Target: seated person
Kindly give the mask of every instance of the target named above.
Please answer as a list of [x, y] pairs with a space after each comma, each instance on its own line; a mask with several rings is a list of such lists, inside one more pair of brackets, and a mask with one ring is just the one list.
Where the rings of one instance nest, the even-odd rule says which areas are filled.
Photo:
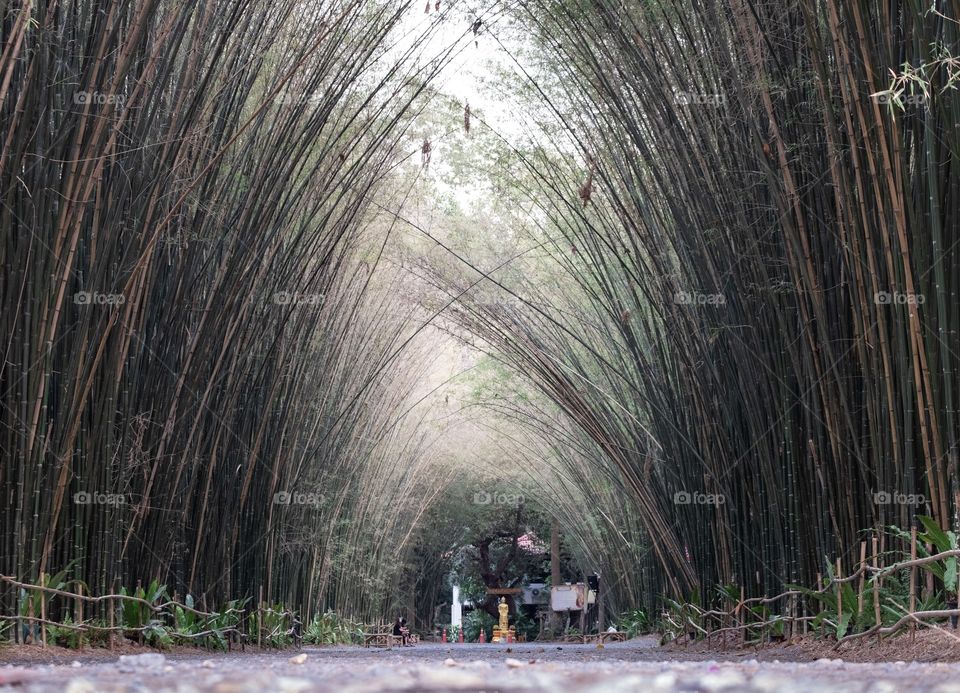
[[404, 646], [408, 644], [407, 640], [409, 635], [409, 630], [406, 625], [406, 621], [403, 617], [398, 617], [393, 626], [393, 635], [401, 637], [401, 642]]

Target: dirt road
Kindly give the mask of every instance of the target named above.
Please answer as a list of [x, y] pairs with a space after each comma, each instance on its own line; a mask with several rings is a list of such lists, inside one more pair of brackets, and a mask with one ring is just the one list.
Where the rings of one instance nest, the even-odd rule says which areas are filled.
[[421, 644], [413, 648], [375, 649], [347, 648], [305, 648], [298, 653], [128, 655], [119, 658], [102, 652], [52, 664], [10, 659], [0, 666], [0, 691], [91, 693], [98, 691], [146, 691], [242, 693], [250, 691], [336, 691], [344, 693], [372, 693], [376, 691], [548, 691], [610, 693], [625, 691], [817, 691], [861, 691], [875, 693], [922, 690], [960, 693], [960, 663], [881, 663], [865, 664], [823, 659], [811, 662], [758, 661], [748, 655], [724, 654], [722, 662], [697, 656], [696, 662], [677, 652], [665, 652], [646, 639], [598, 648], [584, 645], [527, 644], [510, 646]]

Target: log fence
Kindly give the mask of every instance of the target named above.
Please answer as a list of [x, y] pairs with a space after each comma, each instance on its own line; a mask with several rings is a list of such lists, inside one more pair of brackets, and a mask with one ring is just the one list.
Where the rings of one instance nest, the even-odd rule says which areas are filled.
[[[797, 603], [805, 597], [812, 597], [836, 591], [838, 619], [844, 612], [842, 584], [857, 583], [857, 613], [862, 615], [865, 595], [869, 588], [873, 608], [875, 625], [864, 631], [843, 636], [837, 640], [837, 646], [876, 634], [878, 641], [883, 636], [894, 634], [908, 626], [914, 639], [918, 627], [938, 627], [931, 620], [960, 617], [960, 608], [917, 610], [917, 568], [953, 558], [960, 558], [960, 549], [953, 549], [917, 558], [917, 532], [915, 527], [910, 534], [910, 559], [884, 566], [880, 563], [883, 555], [876, 536], [872, 540], [873, 555], [866, 555], [867, 542], [861, 542], [858, 566], [850, 575], [843, 576], [841, 560], [837, 559], [832, 567], [835, 572], [825, 580], [819, 575], [817, 590], [788, 589], [772, 597], [745, 598], [741, 587], [740, 597], [729, 610], [717, 608], [704, 609], [692, 604], [684, 605], [692, 611], [678, 619], [676, 614], [665, 613], [661, 616], [683, 634], [698, 634], [710, 642], [715, 636], [719, 636], [722, 648], [726, 647], [725, 633], [739, 633], [743, 644], [749, 631], [769, 631], [779, 624], [783, 624], [785, 640], [797, 633], [798, 625], [806, 634], [808, 624], [818, 619], [834, 628], [838, 625], [826, 615], [822, 604], [816, 614], [798, 615]], [[891, 625], [883, 625], [880, 595], [883, 578], [904, 570], [909, 570], [909, 606], [900, 607], [904, 614]], [[762, 619], [751, 607], [782, 603], [788, 599], [791, 605], [783, 616], [775, 614]], [[868, 588], [867, 578], [873, 580]]]
[[[276, 610], [260, 602], [256, 609], [228, 608], [221, 611], [206, 611], [173, 599], [155, 602], [136, 596], [115, 593], [97, 596], [85, 594], [80, 586], [77, 592], [20, 581], [10, 576], [0, 575], [0, 582], [14, 589], [73, 601], [73, 613], [76, 617], [73, 623], [54, 620], [47, 617], [47, 599], [39, 598], [40, 616], [35, 616], [33, 610], [27, 613], [0, 614], [0, 622], [15, 623], [14, 639], [19, 642], [26, 626], [26, 633], [46, 647], [48, 627], [92, 635], [107, 634], [108, 647], [113, 648], [113, 634], [135, 634], [140, 641], [146, 632], [156, 627], [154, 623], [142, 623], [138, 614], [138, 625], [127, 624], [116, 625], [116, 610], [127, 602], [148, 608], [152, 616], [150, 620], [175, 625], [175, 610], [179, 609], [205, 620], [210, 620], [236, 614], [236, 624], [194, 632], [170, 631], [170, 635], [177, 640], [195, 641], [213, 636], [223, 636], [229, 650], [237, 643], [243, 648], [254, 636], [259, 644], [277, 637], [289, 637], [299, 646], [301, 637], [299, 630], [300, 620], [297, 613], [289, 610]], [[83, 604], [106, 604], [107, 626], [82, 620]], [[274, 615], [273, 624], [266, 631], [263, 626], [266, 615]], [[250, 626], [251, 617], [255, 619], [256, 626]], [[71, 610], [66, 608], [63, 613], [70, 614]]]

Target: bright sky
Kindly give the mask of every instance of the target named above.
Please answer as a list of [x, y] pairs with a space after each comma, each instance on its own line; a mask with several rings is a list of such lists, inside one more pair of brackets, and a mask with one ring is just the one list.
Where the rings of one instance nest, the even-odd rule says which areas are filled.
[[[494, 127], [503, 138], [515, 144], [529, 137], [529, 114], [525, 114], [518, 103], [501, 89], [498, 76], [505, 71], [522, 76], [514, 61], [503, 47], [513, 45], [517, 38], [507, 38], [515, 33], [507, 31], [504, 20], [497, 17], [503, 8], [502, 2], [477, 3], [467, 0], [450, 5], [449, 0], [442, 0], [440, 13], [433, 10], [435, 0], [431, 0], [430, 12], [425, 14], [418, 3], [406, 14], [397, 31], [398, 40], [397, 51], [407, 48], [427, 32], [430, 38], [422, 45], [420, 53], [425, 62], [455, 45], [454, 56], [432, 86], [438, 91], [453, 98], [462, 104], [470, 103], [474, 127], [482, 127], [479, 118]], [[486, 193], [471, 186], [453, 186], [435, 180], [441, 191], [451, 194], [464, 209], [470, 208]], [[434, 156], [433, 167], [443, 169], [443, 141], [434, 141]], [[475, 36], [470, 26], [477, 16], [481, 17], [481, 27]], [[441, 133], [428, 133], [433, 138]]]

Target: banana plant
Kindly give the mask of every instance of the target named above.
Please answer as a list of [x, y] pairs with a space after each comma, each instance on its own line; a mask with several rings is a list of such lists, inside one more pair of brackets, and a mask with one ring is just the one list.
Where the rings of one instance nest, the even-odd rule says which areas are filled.
[[689, 601], [682, 602], [668, 597], [663, 597], [663, 602], [665, 607], [658, 625], [661, 635], [662, 644], [686, 634], [690, 636], [691, 640], [700, 635], [705, 635], [706, 631], [699, 625], [703, 612], [699, 605], [699, 592], [694, 589]]
[[260, 635], [263, 644], [269, 647], [281, 648], [289, 645], [292, 641], [291, 632], [287, 629], [286, 624], [288, 617], [288, 613], [283, 604], [267, 605], [251, 614], [251, 622], [253, 626], [253, 633]]
[[[18, 607], [20, 617], [27, 619], [41, 619], [43, 614], [49, 615], [53, 595], [45, 591], [20, 588]], [[74, 562], [70, 562], [64, 569], [52, 575], [45, 573], [41, 573], [37, 582], [38, 586], [61, 590], [65, 590], [70, 584], [67, 577], [72, 569]], [[25, 621], [22, 627], [22, 634], [24, 641], [32, 636], [34, 643], [40, 639], [40, 624], [36, 621]], [[76, 581], [82, 586], [82, 582]]]
[[[142, 633], [144, 641], [151, 645], [162, 648], [168, 647], [172, 642], [168, 627], [158, 618], [154, 609], [140, 601], [132, 599], [123, 599], [121, 607], [121, 620], [124, 628], [137, 633]], [[161, 603], [166, 597], [166, 585], [160, 585], [158, 580], [153, 580], [146, 589], [138, 586], [131, 595], [124, 587], [120, 591], [121, 596], [132, 596], [140, 600], [144, 600], [155, 607]]]
[[649, 628], [649, 620], [645, 612], [639, 608], [622, 614], [618, 623], [618, 629], [627, 633], [627, 638], [633, 638], [640, 634], [647, 632]]
[[[752, 623], [760, 624], [748, 631], [747, 642], [762, 642], [767, 636], [771, 639], [783, 639], [785, 631], [785, 619], [775, 614], [769, 606], [761, 603], [754, 604], [743, 604], [741, 613], [745, 614]], [[723, 610], [738, 603], [740, 598], [740, 587], [734, 584], [718, 585], [716, 591], [719, 601], [719, 609]], [[749, 633], [755, 633], [758, 637], [749, 637]]]
[[[932, 517], [922, 515], [917, 517], [926, 531], [917, 533], [917, 555], [922, 558], [931, 556], [931, 552], [926, 549], [927, 544], [933, 546], [937, 553], [958, 549], [958, 538], [955, 532], [942, 529]], [[956, 557], [949, 557], [940, 561], [919, 566], [923, 569], [931, 573], [943, 583], [948, 602], [956, 602], [958, 590], [958, 563]], [[907, 541], [911, 540], [911, 534], [895, 526], [889, 527], [893, 534]]]
[[[858, 631], [873, 625], [874, 611], [865, 609], [861, 613], [858, 609], [858, 599], [851, 582], [839, 583], [840, 599], [838, 599], [837, 591], [832, 587], [823, 591], [814, 590], [798, 585], [786, 585], [787, 589], [798, 591], [820, 603], [823, 607], [812, 622], [813, 627], [824, 635], [832, 635], [838, 640], [843, 638], [852, 629]], [[826, 570], [828, 578], [832, 580], [835, 575], [833, 565], [828, 560]]]
[[[211, 632], [203, 640], [204, 645], [211, 648], [223, 650], [227, 649], [228, 641], [228, 631], [238, 628], [240, 621], [240, 613], [247, 603], [248, 599], [229, 601], [223, 611], [205, 618], [195, 632]], [[187, 605], [192, 607], [192, 600]]]
[[362, 642], [363, 629], [361, 624], [352, 621], [332, 611], [328, 611], [322, 614], [316, 615], [306, 628], [304, 632], [304, 641], [311, 644], [328, 645], [349, 644]]
[[194, 608], [194, 598], [189, 593], [185, 598], [184, 603], [187, 609], [180, 606], [175, 606], [174, 611], [174, 626], [177, 634], [186, 635], [191, 635], [203, 631], [199, 626], [199, 619], [197, 614], [190, 610]]

